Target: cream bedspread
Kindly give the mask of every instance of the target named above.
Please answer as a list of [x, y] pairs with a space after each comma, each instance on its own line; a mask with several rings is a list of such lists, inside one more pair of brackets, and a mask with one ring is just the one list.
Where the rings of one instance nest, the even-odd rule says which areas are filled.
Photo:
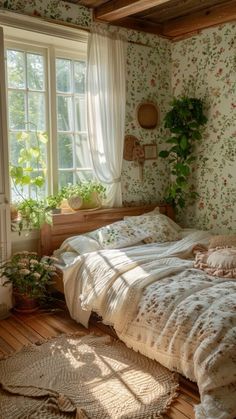
[[103, 250], [76, 257], [64, 270], [64, 281], [66, 301], [72, 317], [86, 326], [92, 309], [101, 315], [106, 323], [113, 325], [120, 338], [129, 346], [158, 361], [172, 370], [178, 371], [190, 379], [197, 382], [201, 397], [201, 403], [196, 409], [196, 419], [233, 419], [236, 415], [236, 281], [213, 277], [192, 268], [191, 251], [196, 244], [206, 244], [211, 236], [205, 232], [196, 232], [175, 243], [158, 245], [154, 244], [116, 250]]

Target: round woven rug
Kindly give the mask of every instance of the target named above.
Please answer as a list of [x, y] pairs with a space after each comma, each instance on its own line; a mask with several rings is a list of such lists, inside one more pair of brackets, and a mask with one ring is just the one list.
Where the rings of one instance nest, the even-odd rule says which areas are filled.
[[176, 396], [178, 382], [175, 375], [159, 364], [129, 349], [121, 342], [107, 336], [101, 337], [86, 335], [81, 337], [76, 335], [70, 336], [63, 335], [45, 342], [44, 344], [25, 347], [17, 353], [5, 359], [0, 361], [0, 407], [1, 417], [5, 419], [39, 419], [74, 418], [78, 419], [87, 418], [101, 419], [108, 418], [138, 419], [161, 418]]

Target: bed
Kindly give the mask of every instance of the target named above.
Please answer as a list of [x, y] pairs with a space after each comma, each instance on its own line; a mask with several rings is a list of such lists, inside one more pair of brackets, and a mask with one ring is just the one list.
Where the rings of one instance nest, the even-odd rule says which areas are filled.
[[[64, 215], [54, 220], [53, 225], [42, 231], [42, 251], [48, 254], [60, 246], [59, 256], [63, 255], [64, 266], [62, 265], [64, 289], [67, 304], [72, 318], [87, 326], [91, 311], [98, 313], [106, 324], [113, 326], [120, 339], [130, 347], [159, 362], [173, 371], [177, 371], [192, 381], [197, 382], [201, 398], [201, 404], [196, 407], [196, 419], [233, 419], [236, 415], [236, 279], [210, 275], [206, 271], [194, 267], [193, 253], [205, 250], [213, 236], [208, 232], [176, 229], [176, 236], [169, 236], [170, 240], [161, 242], [144, 239], [127, 247], [92, 248], [92, 251], [79, 252], [82, 240], [76, 238], [74, 234], [90, 231], [128, 216], [127, 223], [134, 228], [137, 241], [144, 230], [145, 217], [140, 219], [140, 232], [137, 218], [139, 214], [152, 212], [154, 207], [138, 207], [121, 209], [101, 210], [96, 214], [91, 213]], [[161, 206], [161, 213], [173, 218], [173, 212], [169, 206]], [[47, 245], [47, 253], [44, 249], [43, 242]], [[105, 235], [106, 244], [110, 243]], [[70, 218], [74, 226], [70, 227]], [[93, 241], [93, 235], [88, 238]]]

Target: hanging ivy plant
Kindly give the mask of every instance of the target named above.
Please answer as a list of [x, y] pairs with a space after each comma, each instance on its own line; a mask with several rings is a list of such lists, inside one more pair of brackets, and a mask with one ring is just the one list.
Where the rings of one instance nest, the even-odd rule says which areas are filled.
[[198, 196], [197, 192], [190, 190], [188, 179], [191, 172], [191, 164], [197, 158], [193, 156], [194, 144], [195, 142], [201, 140], [204, 127], [207, 121], [207, 117], [204, 115], [202, 99], [183, 97], [178, 99], [174, 97], [171, 110], [165, 115], [164, 122], [165, 128], [169, 129], [171, 135], [166, 141], [170, 146], [169, 150], [164, 150], [159, 153], [159, 156], [163, 158], [167, 158], [171, 166], [171, 174], [173, 179], [166, 193], [166, 197], [165, 198], [167, 202], [178, 208], [183, 208], [186, 203], [186, 198], [194, 199]]

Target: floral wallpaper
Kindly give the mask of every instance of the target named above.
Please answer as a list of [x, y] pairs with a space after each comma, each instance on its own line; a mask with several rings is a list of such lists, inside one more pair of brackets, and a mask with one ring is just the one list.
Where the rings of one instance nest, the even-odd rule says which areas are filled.
[[[164, 135], [164, 131], [162, 123], [163, 117], [167, 110], [171, 98], [170, 57], [171, 59], [169, 42], [161, 39], [155, 48], [130, 44], [128, 45], [127, 78], [126, 124], [126, 133], [134, 135], [141, 141], [141, 144], [157, 144], [158, 153], [162, 149], [161, 140]], [[165, 190], [168, 184], [169, 174], [169, 170], [167, 163], [164, 159], [157, 159], [155, 160], [146, 160], [143, 166], [139, 166], [136, 162], [129, 162], [124, 160], [122, 177], [123, 183], [123, 198], [124, 202], [135, 203], [142, 203], [159, 202], [163, 199]], [[159, 111], [159, 116], [160, 122], [157, 128], [150, 130], [141, 128], [137, 122], [136, 115], [137, 105], [142, 102], [149, 100], [157, 104]]]
[[[185, 210], [179, 215], [179, 219], [184, 221], [185, 225], [205, 229], [211, 229], [216, 232], [236, 232], [236, 96], [236, 23], [231, 23], [205, 30], [196, 36], [174, 43], [156, 36], [122, 28], [117, 29], [131, 41], [128, 45], [127, 72], [126, 133], [134, 135], [144, 144], [157, 144], [158, 153], [165, 145], [165, 132], [162, 122], [172, 96], [189, 95], [204, 98], [208, 120], [203, 140], [197, 145], [195, 152], [197, 159], [194, 164], [190, 181], [199, 194], [199, 198], [194, 205], [188, 204]], [[124, 160], [122, 176], [123, 194], [124, 203], [137, 203], [161, 201], [164, 197], [166, 187], [170, 178], [170, 172], [165, 159], [147, 160], [142, 168], [135, 163]], [[84, 7], [58, 0], [0, 0], [0, 7], [33, 16], [71, 23], [88, 28], [92, 22], [90, 10]], [[155, 130], [143, 130], [137, 123], [136, 112], [138, 103], [152, 99], [158, 106], [160, 114], [160, 123]]]
[[180, 214], [180, 219], [184, 219], [187, 226], [192, 226], [204, 229], [210, 229], [217, 233], [236, 232], [236, 95], [236, 23], [231, 23], [206, 30], [200, 34], [172, 45], [172, 80], [173, 94], [177, 96], [190, 95], [204, 99], [208, 118], [208, 122], [203, 139], [196, 147], [195, 152], [197, 159], [193, 167], [191, 178], [191, 182], [199, 194], [199, 198], [194, 205], [188, 204], [184, 212]]
[[[127, 39], [136, 43], [128, 43], [127, 66], [127, 95], [126, 118], [126, 134], [136, 135], [142, 144], [157, 144], [159, 151], [159, 145], [160, 139], [164, 134], [161, 122], [170, 100], [171, 88], [170, 66], [171, 52], [171, 47], [169, 41], [159, 38], [156, 36], [122, 28], [118, 28], [119, 32], [125, 35]], [[122, 174], [123, 196], [123, 200], [125, 204], [132, 203], [142, 203], [157, 202], [163, 199], [164, 191], [168, 183], [169, 173], [167, 162], [158, 159], [151, 161], [146, 161], [142, 170], [140, 169], [136, 163], [124, 161]], [[88, 8], [65, 2], [56, 0], [4, 0], [0, 0], [0, 8], [4, 8], [33, 16], [72, 23], [79, 26], [88, 27], [91, 25], [91, 14]], [[160, 112], [160, 123], [157, 129], [151, 130], [145, 130], [139, 127], [136, 118], [136, 109], [139, 102], [148, 100], [152, 100], [158, 105]], [[114, 30], [111, 26], [109, 30]]]
[[76, 25], [87, 27], [91, 24], [92, 16], [89, 9], [84, 7], [69, 3], [59, 0], [0, 0], [0, 8], [5, 9], [12, 11], [16, 11], [27, 15], [44, 18], [60, 21], [64, 21], [68, 23], [72, 23]]

